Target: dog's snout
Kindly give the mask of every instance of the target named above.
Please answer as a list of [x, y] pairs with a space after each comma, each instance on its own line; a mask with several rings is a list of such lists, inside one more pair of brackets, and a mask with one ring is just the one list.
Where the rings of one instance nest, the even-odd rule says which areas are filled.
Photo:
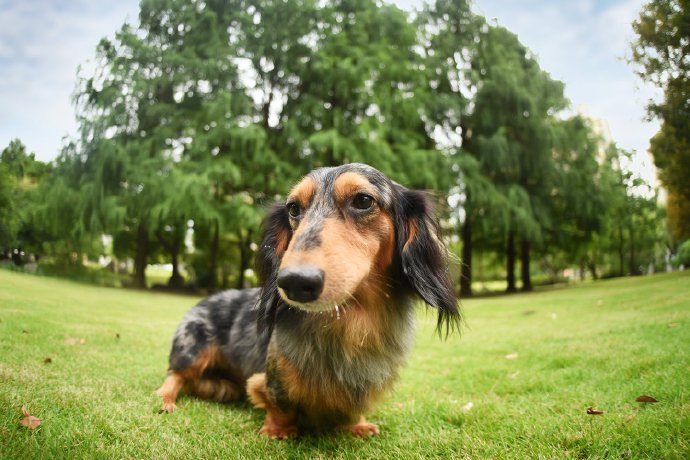
[[278, 274], [277, 281], [278, 286], [282, 289], [289, 300], [305, 303], [316, 300], [322, 292], [324, 284], [324, 272], [316, 267], [315, 266], [298, 266], [288, 267], [280, 270]]

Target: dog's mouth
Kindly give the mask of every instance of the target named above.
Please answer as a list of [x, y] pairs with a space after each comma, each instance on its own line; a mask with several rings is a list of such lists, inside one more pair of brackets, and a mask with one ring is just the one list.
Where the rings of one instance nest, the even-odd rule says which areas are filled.
[[290, 306], [301, 310], [311, 314], [330, 315], [337, 319], [346, 312], [348, 308], [348, 304], [347, 300], [334, 301], [332, 300], [318, 300], [310, 302], [300, 302], [289, 298], [283, 289], [278, 288], [279, 294], [283, 301]]

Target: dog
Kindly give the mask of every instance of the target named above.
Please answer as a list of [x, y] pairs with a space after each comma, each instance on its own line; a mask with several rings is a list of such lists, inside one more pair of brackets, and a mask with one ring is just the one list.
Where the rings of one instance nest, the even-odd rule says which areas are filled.
[[267, 412], [261, 432], [275, 439], [288, 439], [303, 430], [317, 431], [343, 429], [361, 437], [378, 434], [378, 427], [363, 416], [390, 389], [403, 365], [414, 338], [414, 299], [419, 298], [437, 310], [437, 331], [446, 335], [458, 325], [460, 314], [447, 266], [447, 251], [440, 238], [439, 228], [430, 198], [425, 192], [410, 190], [394, 182], [374, 168], [363, 164], [351, 164], [317, 169], [305, 176], [290, 192], [286, 204], [277, 204], [269, 211], [263, 225], [263, 237], [255, 262], [262, 288], [223, 291], [200, 302], [187, 313], [174, 334], [167, 377], [157, 392], [164, 402], [161, 411], [172, 412], [180, 389], [199, 397], [222, 402], [248, 397], [253, 405]]

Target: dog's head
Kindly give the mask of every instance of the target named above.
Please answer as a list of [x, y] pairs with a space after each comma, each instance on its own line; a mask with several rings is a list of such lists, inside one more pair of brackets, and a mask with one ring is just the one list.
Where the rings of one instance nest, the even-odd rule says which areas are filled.
[[428, 304], [438, 310], [438, 328], [453, 326], [459, 319], [457, 303], [447, 269], [447, 252], [439, 236], [439, 229], [430, 199], [425, 192], [409, 190], [393, 182], [375, 168], [361, 164], [349, 164], [344, 166], [317, 169], [302, 179], [291, 191], [285, 204], [275, 205], [265, 220], [263, 241], [257, 256], [257, 269], [263, 285], [259, 308], [262, 317], [270, 327], [277, 309], [284, 304], [310, 312], [320, 312], [351, 304], [364, 305], [378, 301], [391, 302], [416, 293]]

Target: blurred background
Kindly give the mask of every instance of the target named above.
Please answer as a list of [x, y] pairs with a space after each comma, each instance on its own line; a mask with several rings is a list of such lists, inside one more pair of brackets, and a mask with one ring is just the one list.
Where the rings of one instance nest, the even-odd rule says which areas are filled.
[[292, 184], [313, 168], [353, 162], [367, 162], [408, 187], [431, 190], [436, 198], [447, 242], [460, 261], [452, 269], [460, 296], [531, 289], [536, 286], [619, 276], [634, 276], [690, 267], [690, 14], [687, 3], [678, 0], [573, 2], [439, 0], [435, 2], [166, 0], [88, 2], [89, 1], [3, 1], [0, 10], [0, 265], [7, 269], [74, 278], [103, 285], [205, 292], [257, 284], [252, 268], [265, 206], [283, 199]]

